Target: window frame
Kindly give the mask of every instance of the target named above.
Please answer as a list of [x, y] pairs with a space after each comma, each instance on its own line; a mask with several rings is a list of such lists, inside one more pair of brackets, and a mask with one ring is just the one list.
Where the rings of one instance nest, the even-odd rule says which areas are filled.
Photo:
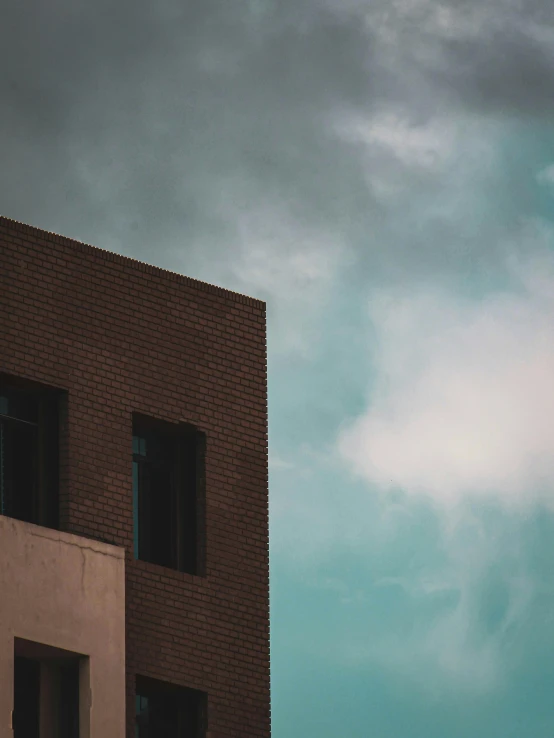
[[[145, 561], [193, 575], [203, 575], [203, 535], [204, 521], [203, 516], [205, 445], [205, 434], [190, 423], [172, 423], [138, 413], [133, 413], [132, 422], [133, 454], [133, 551], [135, 559]], [[171, 507], [170, 533], [171, 541], [171, 562], [169, 566], [154, 561], [150, 541], [150, 551], [141, 554], [141, 533], [146, 515], [145, 503], [140, 491], [145, 487], [145, 465], [157, 461], [148, 458], [153, 437], [159, 445], [169, 442], [173, 447], [170, 465]], [[137, 447], [136, 439], [145, 439], [145, 448], [141, 444]]]
[[[85, 655], [42, 643], [14, 637], [13, 683], [14, 689], [14, 726], [21, 727], [21, 723], [29, 725], [28, 718], [33, 721], [33, 729], [39, 727], [41, 720], [41, 693], [44, 681], [49, 682], [47, 715], [49, 723], [48, 730], [54, 730], [58, 738], [79, 738], [82, 726], [80, 713], [82, 668], [84, 660], [89, 660]], [[24, 671], [33, 672], [34, 683], [22, 683], [21, 674], [22, 666]], [[20, 733], [16, 730], [14, 738]], [[46, 673], [42, 670], [47, 667]]]
[[32, 420], [21, 417], [22, 413], [13, 414], [10, 409], [0, 405], [0, 441], [7, 427], [34, 427], [37, 436], [34, 442], [36, 446], [33, 455], [33, 464], [37, 466], [34, 472], [33, 488], [30, 507], [32, 511], [30, 515], [21, 517], [10, 514], [14, 509], [13, 501], [11, 511], [5, 508], [6, 501], [0, 490], [0, 514], [53, 529], [60, 529], [60, 456], [61, 398], [65, 395], [63, 390], [6, 374], [0, 372], [0, 397], [14, 398], [18, 395], [35, 404], [37, 410], [36, 419]]
[[[176, 738], [204, 738], [207, 728], [207, 694], [202, 691], [136, 674], [135, 679], [135, 734], [138, 738], [142, 738], [138, 730], [139, 726], [139, 714], [138, 710], [139, 700], [146, 700], [146, 710], [149, 710], [148, 701], [160, 698], [164, 701], [172, 701], [176, 710], [178, 726]], [[149, 735], [146, 738], [155, 738]]]

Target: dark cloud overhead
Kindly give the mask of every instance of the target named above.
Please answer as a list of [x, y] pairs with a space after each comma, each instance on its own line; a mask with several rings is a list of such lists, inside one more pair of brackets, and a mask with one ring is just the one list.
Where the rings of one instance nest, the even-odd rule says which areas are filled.
[[[4, 180], [4, 209], [19, 216], [31, 215], [47, 193], [50, 227], [57, 218], [74, 220], [70, 213], [54, 215], [51, 208], [59, 197], [58, 210], [73, 210], [73, 203], [65, 203], [66, 188], [81, 190], [81, 204], [92, 220], [123, 218], [154, 233], [171, 222], [189, 239], [209, 237], [218, 220], [212, 206], [222, 189], [236, 183], [254, 191], [262, 184], [267, 194], [291, 200], [298, 207], [323, 211], [335, 200], [336, 172], [342, 170], [340, 146], [325, 133], [324, 116], [337, 104], [364, 105], [370, 88], [365, 68], [366, 41], [354, 28], [323, 18], [299, 34], [282, 18], [264, 32], [260, 18], [251, 23], [245, 3], [231, 16], [226, 3], [204, 2], [199, 12], [172, 13], [168, 5], [157, 8], [125, 3], [56, 11], [37, 3], [33, 13], [13, 5], [11, 22], [5, 25], [1, 67], [12, 72], [4, 76], [1, 93], [6, 111], [2, 136], [4, 160], [14, 169], [22, 163], [30, 179], [25, 193]], [[32, 170], [45, 168], [37, 181]]]
[[467, 40], [452, 40], [444, 45], [444, 67], [429, 72], [431, 79], [452, 87], [459, 101], [479, 113], [492, 114], [510, 114], [527, 118], [546, 115], [550, 117], [554, 114], [554, 32], [548, 40], [535, 38], [524, 29], [516, 26], [492, 31], [487, 39]]
[[[190, 255], [191, 269], [199, 252], [225, 260], [239, 247], [235, 214], [274, 202], [294, 220], [346, 242], [366, 260], [392, 264], [399, 253], [428, 252], [425, 263], [444, 253], [439, 225], [409, 244], [409, 234], [386, 244], [386, 257], [364, 234], [386, 237], [388, 221], [403, 201], [384, 206], [368, 184], [367, 169], [375, 173], [397, 169], [418, 195], [444, 187], [440, 176], [432, 177], [377, 150], [367, 160], [360, 145], [337, 134], [335, 120], [353, 115], [367, 120], [387, 109], [399, 111], [416, 126], [451, 109], [497, 116], [516, 116], [523, 110], [549, 114], [554, 84], [553, 56], [545, 35], [552, 20], [545, 11], [541, 37], [532, 21], [540, 18], [538, 2], [525, 8], [501, 1], [486, 3], [331, 3], [255, 0], [234, 3], [212, 0], [194, 3], [159, 2], [9, 3], [5, 9], [0, 46], [0, 154], [3, 162], [0, 195], [2, 213], [66, 234], [168, 263], [177, 249]], [[450, 249], [450, 261], [479, 247], [469, 244]]]

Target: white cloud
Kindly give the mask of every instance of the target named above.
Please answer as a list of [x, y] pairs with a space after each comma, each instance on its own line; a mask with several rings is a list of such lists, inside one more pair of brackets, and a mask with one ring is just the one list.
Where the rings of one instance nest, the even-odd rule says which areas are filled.
[[353, 471], [381, 489], [400, 488], [409, 495], [426, 495], [445, 507], [468, 497], [493, 498], [507, 504], [521, 504], [554, 494], [554, 259], [547, 255], [539, 261], [513, 264], [520, 277], [520, 291], [493, 294], [479, 301], [459, 298], [443, 291], [402, 294], [384, 292], [370, 300], [370, 312], [377, 338], [373, 347], [375, 376], [370, 405], [362, 415], [341, 430], [338, 450]]
[[488, 180], [498, 157], [498, 141], [502, 130], [496, 121], [489, 121], [470, 116], [450, 116], [446, 114], [437, 114], [426, 119], [409, 114], [405, 110], [392, 108], [369, 116], [351, 112], [334, 116], [333, 127], [336, 135], [344, 141], [359, 147], [369, 189], [377, 199], [387, 201], [393, 197], [406, 196], [406, 205], [396, 207], [413, 207], [414, 198], [421, 198], [427, 188], [431, 188], [432, 194], [419, 209], [426, 217], [443, 216], [455, 216], [461, 211], [476, 211], [475, 199], [482, 198], [481, 185]]
[[[406, 598], [405, 608], [415, 614], [412, 625], [375, 635], [376, 625], [370, 623], [367, 634], [342, 645], [345, 660], [374, 663], [437, 697], [446, 691], [482, 693], [500, 688], [518, 667], [529, 614], [543, 585], [524, 553], [522, 510], [540, 501], [554, 507], [554, 284], [554, 229], [543, 222], [524, 222], [517, 238], [534, 257], [512, 257], [508, 263], [509, 286], [480, 298], [462, 297], [442, 288], [384, 291], [373, 295], [368, 307], [375, 338], [371, 346], [374, 374], [365, 411], [340, 429], [337, 450], [351, 471], [379, 492], [383, 510], [400, 498], [409, 511], [428, 501], [442, 513], [437, 555], [412, 567], [387, 571], [374, 582], [377, 588], [400, 587]], [[401, 539], [393, 537], [381, 554], [388, 556]], [[492, 517], [486, 515], [490, 502], [500, 505]], [[416, 515], [410, 528], [414, 532], [419, 524]]]
[[403, 114], [397, 111], [388, 111], [369, 117], [351, 114], [338, 116], [335, 122], [335, 130], [343, 140], [353, 143], [360, 143], [367, 147], [368, 154], [382, 151], [403, 166], [421, 168], [436, 172], [443, 170], [456, 154], [456, 144], [459, 136], [458, 121], [435, 119], [429, 122], [416, 124], [407, 119]]
[[353, 119], [343, 125], [342, 130], [344, 137], [365, 142], [369, 146], [373, 145], [383, 147], [392, 153], [404, 164], [408, 166], [419, 166], [428, 167], [433, 169], [447, 162], [454, 152], [455, 131], [452, 125], [445, 125], [443, 121], [436, 120], [425, 125], [413, 125], [398, 114], [389, 112], [368, 120], [361, 118]]

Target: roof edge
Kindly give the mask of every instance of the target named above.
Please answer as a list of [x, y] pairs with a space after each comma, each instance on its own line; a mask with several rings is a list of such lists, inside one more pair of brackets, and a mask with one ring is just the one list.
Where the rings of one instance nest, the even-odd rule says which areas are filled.
[[123, 265], [132, 265], [144, 272], [169, 278], [174, 281], [194, 287], [202, 291], [227, 297], [239, 303], [259, 308], [265, 311], [266, 305], [265, 301], [236, 292], [166, 269], [126, 256], [68, 237], [24, 223], [0, 214], [0, 227], [4, 226], [18, 232], [41, 237], [47, 240], [82, 251], [90, 251], [107, 261], [111, 261]]

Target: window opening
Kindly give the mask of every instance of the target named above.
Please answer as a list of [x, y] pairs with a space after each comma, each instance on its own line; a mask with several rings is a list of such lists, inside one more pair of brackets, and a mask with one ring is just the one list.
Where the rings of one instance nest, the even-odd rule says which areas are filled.
[[58, 397], [51, 391], [23, 388], [16, 386], [0, 377], [0, 513], [17, 519], [54, 528], [58, 528], [58, 484], [59, 468], [58, 423]]
[[14, 738], [40, 738], [42, 727], [50, 735], [60, 738], [79, 738], [79, 662], [77, 658], [60, 660], [47, 658], [43, 659], [14, 656], [14, 707], [13, 718]]
[[135, 418], [133, 425], [133, 494], [134, 550], [135, 558], [178, 570], [196, 573], [197, 560], [198, 498], [198, 469], [201, 461], [199, 441], [201, 434], [192, 429]]
[[136, 682], [135, 719], [135, 738], [198, 738], [202, 733], [204, 719], [206, 695], [199, 691], [177, 686], [138, 676]]

